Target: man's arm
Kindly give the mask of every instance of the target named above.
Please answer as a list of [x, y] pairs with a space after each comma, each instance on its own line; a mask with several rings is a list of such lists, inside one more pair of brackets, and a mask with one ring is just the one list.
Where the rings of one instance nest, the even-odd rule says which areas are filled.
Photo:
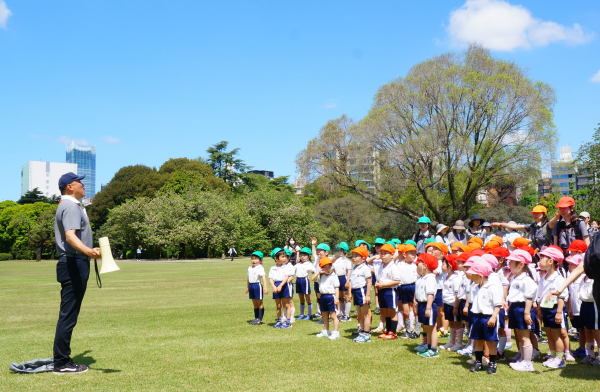
[[101, 257], [99, 248], [90, 248], [83, 244], [76, 234], [76, 229], [72, 229], [65, 232], [66, 240], [70, 246], [86, 255], [86, 256], [90, 257], [94, 259], [98, 259]]

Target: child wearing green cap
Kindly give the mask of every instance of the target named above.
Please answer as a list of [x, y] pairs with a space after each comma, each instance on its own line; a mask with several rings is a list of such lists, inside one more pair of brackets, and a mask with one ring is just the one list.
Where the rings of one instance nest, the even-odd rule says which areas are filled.
[[[313, 316], [312, 314], [311, 289], [308, 274], [310, 271], [314, 274], [316, 270], [310, 259], [311, 249], [304, 247], [299, 252], [299, 260], [296, 265], [296, 290], [299, 296], [300, 302], [300, 314], [297, 320], [312, 320]], [[305, 301], [308, 306], [308, 312], [306, 316], [304, 316], [305, 306]]]
[[247, 286], [246, 294], [249, 294], [249, 297], [253, 302], [255, 318], [249, 323], [252, 325], [258, 325], [263, 324], [264, 309], [263, 302], [263, 294], [268, 294], [268, 291], [266, 281], [266, 274], [262, 265], [263, 253], [259, 251], [254, 251], [251, 256], [251, 265], [248, 269]]
[[[292, 316], [291, 309], [292, 286], [291, 281], [294, 274], [290, 275], [291, 270], [285, 266], [289, 258], [285, 250], [276, 247], [271, 253], [271, 257], [275, 260], [276, 265], [272, 267], [269, 272], [269, 280], [273, 290], [273, 298], [276, 303], [278, 322], [273, 326], [276, 328], [291, 328], [291, 323], [290, 321]], [[286, 310], [286, 316], [282, 315], [282, 305]]]
[[348, 299], [349, 290], [348, 292], [349, 283], [348, 285], [347, 283], [349, 279], [352, 267], [352, 262], [347, 258], [346, 254], [349, 250], [348, 245], [344, 242], [342, 242], [336, 246], [336, 252], [333, 258], [333, 267], [340, 283], [339, 291], [340, 299], [337, 310], [339, 315], [339, 320], [343, 322], [350, 321], [350, 317], [351, 303]]
[[[320, 270], [319, 263], [320, 258], [329, 256], [330, 248], [326, 243], [321, 243], [317, 245], [317, 240], [316, 236], [311, 238], [312, 248], [312, 252], [315, 262], [314, 262], [316, 274], [320, 274]], [[315, 315], [315, 318], [321, 318], [321, 311], [319, 302], [321, 295], [319, 289], [319, 282], [315, 281], [314, 284], [315, 293], [317, 298], [317, 303], [318, 311]], [[319, 320], [316, 324], [323, 324], [324, 322], [323, 320]]]

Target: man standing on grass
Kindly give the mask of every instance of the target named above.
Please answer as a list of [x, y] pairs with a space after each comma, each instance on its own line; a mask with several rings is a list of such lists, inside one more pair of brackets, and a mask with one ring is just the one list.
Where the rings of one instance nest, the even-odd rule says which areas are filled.
[[54, 374], [65, 374], [82, 373], [88, 370], [87, 366], [73, 363], [70, 357], [71, 353], [70, 345], [72, 332], [76, 324], [87, 285], [90, 269], [90, 258], [100, 259], [100, 248], [93, 248], [93, 236], [86, 210], [81, 204], [79, 200], [85, 196], [85, 190], [81, 180], [86, 176], [78, 176], [73, 173], [66, 173], [59, 180], [59, 188], [62, 194], [60, 203], [56, 211], [55, 226], [55, 233], [56, 247], [59, 254], [59, 259], [57, 265], [57, 281], [61, 283], [61, 300], [59, 316], [57, 324], [53, 351], [54, 355]]

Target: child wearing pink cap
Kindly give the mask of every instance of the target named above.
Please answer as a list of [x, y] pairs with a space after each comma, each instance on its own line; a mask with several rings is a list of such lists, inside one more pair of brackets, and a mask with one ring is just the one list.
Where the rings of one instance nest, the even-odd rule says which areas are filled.
[[535, 314], [532, 310], [533, 300], [537, 293], [537, 286], [528, 267], [532, 260], [531, 254], [523, 250], [517, 249], [512, 252], [507, 258], [513, 276], [506, 301], [510, 304], [509, 309], [509, 328], [514, 329], [519, 348], [518, 361], [509, 364], [514, 370], [521, 371], [535, 371], [532, 363], [533, 347], [530, 336], [535, 324], [536, 319]]
[[[509, 282], [502, 272], [502, 266], [498, 258], [491, 254], [487, 254], [480, 256], [487, 261], [492, 269], [492, 273], [488, 277], [489, 282], [495, 287], [502, 299], [502, 306], [498, 318], [498, 323], [499, 327], [498, 332], [498, 349], [497, 360], [505, 360], [505, 356], [504, 353], [507, 341], [507, 334], [505, 329], [506, 325], [506, 310], [508, 310], [508, 306], [506, 302], [506, 297], [508, 293]], [[486, 356], [490, 354], [486, 352]]]
[[489, 281], [489, 277], [492, 272], [491, 266], [483, 257], [475, 256], [472, 265], [466, 274], [471, 276], [474, 286], [473, 294], [471, 299], [472, 305], [471, 327], [469, 337], [475, 341], [475, 360], [470, 370], [472, 372], [477, 372], [483, 370], [483, 365], [484, 345], [489, 350], [490, 356], [487, 374], [496, 374], [497, 370], [496, 361], [496, 357], [497, 353], [496, 344], [498, 340], [498, 324], [497, 320], [502, 304], [502, 296], [495, 286]]
[[540, 260], [538, 264], [540, 269], [546, 273], [540, 278], [537, 296], [538, 308], [538, 317], [541, 316], [546, 333], [551, 354], [549, 358], [543, 363], [544, 366], [556, 369], [567, 367], [564, 360], [565, 350], [565, 344], [560, 336], [567, 334], [567, 324], [565, 310], [565, 304], [568, 294], [567, 290], [563, 290], [558, 296], [552, 296], [548, 299], [545, 299], [549, 293], [561, 287], [565, 279], [557, 271], [559, 264], [563, 264], [564, 256], [563, 250], [555, 246], [550, 246], [538, 253]]

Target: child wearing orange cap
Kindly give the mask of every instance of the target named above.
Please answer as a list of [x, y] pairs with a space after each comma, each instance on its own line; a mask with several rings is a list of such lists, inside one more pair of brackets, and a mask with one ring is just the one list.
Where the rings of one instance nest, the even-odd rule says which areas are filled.
[[[331, 340], [340, 338], [339, 331], [339, 321], [336, 314], [336, 308], [339, 303], [339, 289], [340, 283], [337, 275], [336, 275], [332, 266], [332, 260], [328, 257], [322, 257], [319, 261], [319, 266], [320, 270], [311, 279], [313, 282], [319, 279], [319, 288], [320, 294], [319, 303], [324, 325], [323, 331], [315, 336], [319, 338], [327, 337]], [[334, 330], [330, 335], [329, 330], [329, 315], [334, 322]]]
[[490, 357], [487, 374], [496, 374], [497, 370], [496, 361], [497, 352], [496, 343], [498, 340], [498, 324], [497, 319], [503, 302], [500, 294], [493, 284], [488, 281], [488, 278], [492, 272], [491, 266], [483, 257], [475, 256], [471, 267], [466, 273], [471, 276], [474, 286], [473, 294], [470, 300], [472, 303], [472, 316], [470, 332], [470, 336], [475, 342], [475, 360], [470, 372], [477, 372], [482, 370], [483, 364], [484, 344], [490, 352]]
[[418, 277], [416, 264], [414, 262], [417, 257], [417, 251], [415, 246], [411, 244], [406, 244], [402, 245], [398, 245], [398, 249], [403, 251], [404, 258], [404, 262], [398, 265], [400, 278], [399, 295], [399, 304], [402, 308], [402, 312], [405, 326], [405, 333], [399, 337], [404, 338], [409, 338], [413, 339], [417, 338], [420, 331], [420, 326], [417, 320], [417, 325], [412, 328], [411, 323], [410, 314], [416, 314], [414, 306], [415, 283]]
[[[453, 348], [457, 351], [456, 333], [457, 329], [459, 329], [461, 322], [459, 317], [454, 315], [454, 309], [458, 292], [460, 285], [461, 278], [456, 272], [458, 268], [457, 260], [458, 256], [453, 254], [447, 254], [442, 260], [442, 272], [446, 275], [443, 282], [443, 308], [446, 321], [449, 323], [450, 339], [446, 345], [440, 346], [441, 349], [450, 350]], [[462, 349], [462, 340], [458, 345]]]
[[370, 342], [371, 328], [370, 294], [372, 282], [370, 269], [366, 263], [369, 253], [364, 247], [356, 247], [352, 252], [353, 267], [350, 274], [349, 287], [350, 295], [348, 300], [354, 299], [354, 304], [357, 311], [357, 317], [359, 324], [357, 332], [359, 336], [352, 341], [359, 343]]
[[437, 291], [436, 277], [433, 271], [438, 268], [439, 262], [434, 256], [427, 253], [421, 253], [418, 258], [417, 272], [422, 278], [417, 280], [415, 290], [415, 300], [418, 304], [418, 320], [423, 325], [424, 333], [428, 340], [428, 344], [423, 344], [414, 348], [419, 355], [426, 358], [434, 358], [440, 356], [437, 349], [438, 339], [436, 328], [437, 308], [434, 303], [435, 296]]
[[398, 326], [397, 307], [397, 289], [400, 279], [399, 272], [397, 267], [392, 261], [395, 250], [392, 245], [386, 243], [381, 246], [379, 250], [382, 266], [377, 272], [376, 282], [375, 286], [378, 291], [381, 315], [385, 318], [386, 332], [379, 335], [380, 339], [387, 340], [397, 339], [396, 331]]

